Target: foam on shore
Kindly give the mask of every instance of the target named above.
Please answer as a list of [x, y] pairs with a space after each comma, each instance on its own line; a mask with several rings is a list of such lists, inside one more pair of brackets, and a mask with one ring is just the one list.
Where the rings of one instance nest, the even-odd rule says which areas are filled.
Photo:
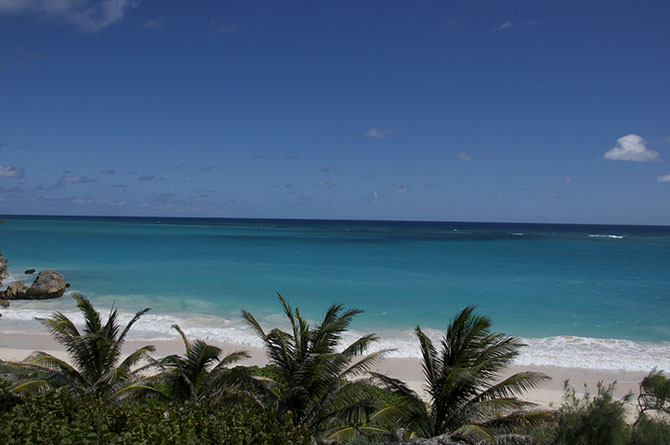
[[[670, 371], [670, 342], [653, 343], [616, 339], [604, 339], [570, 336], [557, 336], [542, 338], [522, 338], [527, 345], [516, 359], [515, 364], [526, 366], [553, 366], [573, 368], [636, 371], [647, 372], [654, 368]], [[171, 326], [177, 323], [187, 335], [210, 341], [230, 343], [253, 347], [262, 347], [262, 341], [238, 318], [233, 320], [212, 316], [164, 314], [148, 313], [137, 322], [129, 334], [128, 339], [151, 341], [175, 339], [178, 333]], [[3, 333], [24, 334], [46, 334], [46, 330], [36, 321], [35, 317], [47, 317], [54, 310], [58, 310], [57, 304], [47, 309], [38, 308], [36, 303], [26, 302], [23, 308], [10, 307], [2, 310], [0, 329]], [[388, 357], [420, 358], [421, 354], [412, 330], [386, 330], [377, 332], [380, 338], [370, 352], [386, 348]], [[258, 321], [265, 327], [275, 327], [286, 328], [283, 317], [273, 315]], [[84, 323], [80, 312], [69, 309], [61, 311], [78, 324]], [[353, 330], [344, 335], [344, 342], [348, 343], [364, 333]], [[119, 311], [119, 321], [124, 324], [129, 322], [134, 313]], [[434, 330], [425, 331], [435, 342], [439, 342], [441, 332]], [[102, 316], [106, 316], [106, 309], [99, 308]]]

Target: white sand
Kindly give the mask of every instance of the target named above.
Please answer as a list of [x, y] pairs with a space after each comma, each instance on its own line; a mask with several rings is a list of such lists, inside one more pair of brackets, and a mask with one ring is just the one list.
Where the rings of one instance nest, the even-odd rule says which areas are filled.
[[[537, 389], [526, 394], [523, 399], [547, 408], [557, 408], [561, 405], [564, 382], [567, 378], [578, 393], [583, 393], [585, 383], [591, 393], [595, 393], [598, 381], [608, 384], [617, 381], [615, 395], [620, 398], [629, 392], [635, 394], [629, 409], [629, 420], [635, 417], [635, 403], [639, 389], [638, 384], [647, 373], [642, 372], [587, 369], [550, 366], [511, 366], [503, 377], [517, 372], [529, 370], [541, 372], [548, 375], [553, 379], [544, 383]], [[0, 359], [7, 361], [19, 361], [25, 359], [32, 351], [39, 350], [52, 354], [60, 358], [67, 358], [62, 347], [46, 334], [12, 334], [0, 333]], [[376, 370], [404, 381], [419, 394], [425, 395], [423, 388], [421, 364], [419, 359], [411, 358], [386, 358]], [[153, 356], [160, 357], [175, 353], [183, 354], [184, 350], [181, 338], [167, 341], [127, 341], [124, 347], [124, 352], [129, 352], [147, 344], [152, 344], [157, 348]], [[241, 361], [241, 365], [263, 365], [268, 362], [263, 349], [227, 343], [218, 343], [210, 342], [221, 347], [225, 353], [244, 349], [250, 352], [251, 358]]]

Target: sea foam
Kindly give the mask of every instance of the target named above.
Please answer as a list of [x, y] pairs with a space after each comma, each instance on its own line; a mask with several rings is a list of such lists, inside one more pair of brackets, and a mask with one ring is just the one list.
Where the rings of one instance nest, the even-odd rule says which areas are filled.
[[[552, 366], [593, 369], [637, 371], [649, 371], [653, 368], [670, 371], [670, 342], [651, 343], [617, 339], [605, 339], [571, 336], [555, 336], [542, 338], [521, 338], [526, 345], [515, 360], [515, 364], [527, 366]], [[128, 335], [128, 340], [156, 341], [177, 338], [177, 331], [171, 327], [177, 323], [188, 336], [211, 342], [222, 342], [252, 347], [263, 347], [262, 342], [249, 327], [240, 320], [233, 320], [212, 316], [181, 316], [173, 314], [157, 314], [147, 313], [138, 321]], [[377, 333], [381, 339], [371, 347], [369, 353], [387, 349], [386, 357], [421, 358], [419, 346], [412, 330], [386, 330]], [[2, 309], [2, 333], [27, 334], [46, 333], [45, 329], [36, 321], [34, 317], [47, 317], [52, 311], [34, 308], [12, 308]], [[269, 328], [276, 326], [285, 329], [283, 317], [272, 315], [259, 320], [262, 326]], [[343, 337], [343, 344], [348, 344], [366, 332], [359, 330], [350, 330]], [[78, 325], [83, 325], [83, 318], [79, 311], [61, 311]], [[427, 328], [426, 333], [438, 345], [441, 332]], [[119, 312], [119, 320], [123, 325], [132, 319], [133, 313]], [[106, 316], [107, 311], [100, 310], [102, 317]]]

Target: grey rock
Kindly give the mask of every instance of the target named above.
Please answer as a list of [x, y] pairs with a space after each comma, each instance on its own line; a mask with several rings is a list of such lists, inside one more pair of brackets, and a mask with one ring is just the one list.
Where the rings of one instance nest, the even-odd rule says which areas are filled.
[[0, 250], [0, 283], [5, 279], [9, 277], [9, 275], [7, 272], [7, 259], [2, 256], [2, 252]]
[[0, 292], [0, 297], [1, 297], [7, 300], [22, 299], [26, 298], [26, 294], [28, 290], [23, 281], [16, 281], [9, 283], [6, 290]]
[[10, 302], [4, 299], [0, 299], [0, 307], [7, 308], [5, 307], [9, 307]]
[[29, 269], [25, 271], [24, 274], [31, 275], [29, 274], [33, 274], [37, 271], [34, 269]]
[[64, 277], [58, 272], [51, 270], [46, 270], [40, 272], [26, 294], [26, 299], [48, 299], [61, 297], [64, 293], [66, 283]]

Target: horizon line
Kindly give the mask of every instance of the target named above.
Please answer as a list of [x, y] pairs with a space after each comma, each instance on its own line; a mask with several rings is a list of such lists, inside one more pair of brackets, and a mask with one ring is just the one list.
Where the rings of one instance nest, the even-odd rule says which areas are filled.
[[242, 220], [275, 221], [298, 221], [369, 222], [408, 223], [456, 223], [479, 224], [519, 224], [542, 225], [610, 226], [647, 227], [653, 227], [670, 228], [670, 225], [650, 224], [597, 223], [550, 222], [498, 221], [447, 220], [377, 219], [321, 218], [300, 218], [278, 217], [266, 217], [194, 216], [162, 216], [140, 215], [75, 215], [41, 214], [0, 214], [0, 219], [7, 217], [11, 218], [30, 217], [57, 218], [128, 218], [157, 219], [166, 218], [180, 220], [196, 219], [215, 220]]

